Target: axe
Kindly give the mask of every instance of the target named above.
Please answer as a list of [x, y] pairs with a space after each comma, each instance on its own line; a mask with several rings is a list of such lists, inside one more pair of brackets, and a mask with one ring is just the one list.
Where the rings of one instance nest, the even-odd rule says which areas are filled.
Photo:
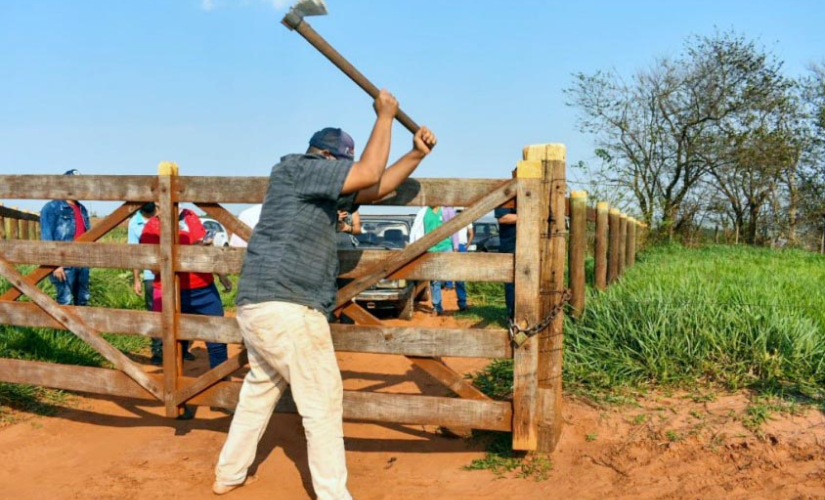
[[[297, 32], [375, 100], [379, 94], [379, 89], [314, 30], [303, 18], [310, 16], [327, 15], [327, 8], [324, 0], [298, 0], [290, 9], [281, 22], [288, 28]], [[396, 119], [414, 135], [420, 127], [405, 113], [400, 108], [396, 115]]]

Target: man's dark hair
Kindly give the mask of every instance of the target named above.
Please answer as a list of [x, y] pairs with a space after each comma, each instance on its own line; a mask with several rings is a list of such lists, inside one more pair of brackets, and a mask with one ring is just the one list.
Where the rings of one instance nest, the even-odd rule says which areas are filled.
[[151, 216], [155, 214], [156, 210], [156, 204], [153, 202], [149, 202], [145, 204], [139, 209], [142, 214]]

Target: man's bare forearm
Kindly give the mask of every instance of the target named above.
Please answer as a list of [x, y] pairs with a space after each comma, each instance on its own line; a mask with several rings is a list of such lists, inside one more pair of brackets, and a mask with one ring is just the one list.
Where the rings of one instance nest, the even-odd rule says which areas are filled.
[[417, 150], [413, 149], [402, 157], [391, 166], [385, 170], [379, 181], [374, 185], [359, 192], [356, 202], [360, 204], [367, 203], [381, 199], [394, 191], [414, 172], [426, 155]]

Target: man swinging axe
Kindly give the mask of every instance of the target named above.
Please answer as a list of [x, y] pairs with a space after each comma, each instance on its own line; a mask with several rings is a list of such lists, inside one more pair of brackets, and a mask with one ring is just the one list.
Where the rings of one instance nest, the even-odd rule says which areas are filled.
[[249, 242], [238, 286], [237, 318], [248, 353], [250, 370], [245, 378], [227, 439], [219, 458], [213, 492], [223, 494], [256, 479], [246, 473], [255, 458], [256, 449], [278, 400], [289, 383], [306, 434], [309, 466], [317, 500], [352, 500], [346, 486], [347, 479], [342, 420], [343, 385], [334, 351], [327, 319], [335, 304], [338, 269], [336, 230], [338, 210], [355, 212], [360, 204], [372, 202], [389, 194], [407, 179], [437, 143], [435, 135], [424, 126], [415, 133], [412, 150], [387, 169], [393, 119], [399, 110], [398, 102], [389, 92], [381, 90], [374, 102], [377, 117], [371, 134], [359, 161], [354, 161], [355, 147], [352, 138], [339, 128], [325, 128], [312, 136], [306, 154], [286, 155], [273, 167], [259, 222]]

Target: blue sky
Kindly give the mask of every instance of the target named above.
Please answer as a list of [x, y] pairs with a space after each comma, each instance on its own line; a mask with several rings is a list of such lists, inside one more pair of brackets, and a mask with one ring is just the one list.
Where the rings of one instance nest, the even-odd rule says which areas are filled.
[[[326, 125], [342, 126], [363, 146], [374, 118], [369, 98], [303, 40], [279, 24], [289, 2], [268, 0], [85, 0], [0, 0], [0, 174], [52, 174], [75, 168], [89, 174], [154, 174], [159, 160], [177, 161], [184, 175], [266, 175], [281, 155], [304, 150], [310, 133]], [[417, 172], [419, 177], [506, 177], [520, 158], [522, 145], [557, 141], [568, 145], [568, 164], [593, 158], [592, 138], [577, 132], [574, 110], [566, 106], [562, 89], [569, 85], [572, 73], [612, 69], [626, 75], [649, 64], [657, 56], [678, 53], [686, 36], [732, 28], [759, 39], [785, 61], [788, 75], [801, 75], [810, 62], [825, 59], [825, 1], [704, 1], [525, 1], [327, 0], [331, 16], [310, 19], [314, 27], [377, 84], [394, 92], [404, 108], [417, 122], [429, 125], [439, 134], [440, 146]], [[409, 149], [410, 134], [398, 124], [394, 130], [393, 157]], [[6, 204], [36, 209], [41, 204], [6, 200]], [[110, 204], [97, 204], [100, 212]]]

